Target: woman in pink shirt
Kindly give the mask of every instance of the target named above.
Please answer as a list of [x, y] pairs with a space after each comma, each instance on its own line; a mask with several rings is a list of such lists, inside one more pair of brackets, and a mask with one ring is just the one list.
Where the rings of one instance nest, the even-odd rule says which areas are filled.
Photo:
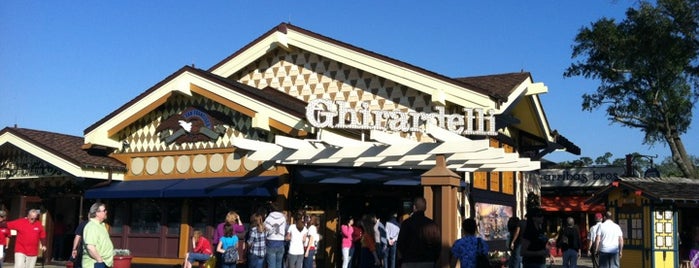
[[352, 235], [354, 230], [352, 226], [354, 223], [352, 216], [346, 218], [344, 222], [341, 226], [342, 236], [342, 251], [343, 257], [342, 268], [348, 268], [349, 263], [351, 259], [352, 254], [353, 244]]

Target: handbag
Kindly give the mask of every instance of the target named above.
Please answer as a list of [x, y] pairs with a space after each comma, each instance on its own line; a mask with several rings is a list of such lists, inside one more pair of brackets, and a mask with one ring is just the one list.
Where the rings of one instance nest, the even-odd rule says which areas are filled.
[[477, 241], [476, 262], [476, 266], [474, 267], [481, 268], [491, 268], [489, 258], [487, 254], [483, 254], [482, 251], [483, 251], [481, 241], [483, 240], [480, 238], [478, 238]]

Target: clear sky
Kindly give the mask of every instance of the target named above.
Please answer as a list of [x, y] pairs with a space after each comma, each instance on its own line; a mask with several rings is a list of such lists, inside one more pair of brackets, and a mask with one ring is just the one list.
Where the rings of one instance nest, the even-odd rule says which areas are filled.
[[[653, 146], [643, 145], [641, 131], [610, 124], [602, 111], [586, 112], [581, 110], [581, 94], [595, 91], [598, 82], [576, 78], [564, 78], [562, 74], [571, 63], [571, 48], [578, 29], [604, 17], [623, 19], [625, 10], [637, 2], [629, 0], [563, 1], [558, 0], [524, 1], [185, 1], [42, 1], [4, 0], [0, 3], [0, 127], [15, 126], [82, 136], [83, 130], [185, 65], [206, 69], [238, 50], [278, 24], [284, 22], [451, 77], [473, 76], [524, 71], [531, 72], [535, 82], [544, 82], [550, 91], [541, 97], [550, 126], [582, 148], [582, 155], [594, 158], [610, 151], [618, 159], [631, 152], [660, 156], [658, 162], [671, 153], [664, 143]], [[699, 155], [697, 112], [690, 131], [682, 137], [690, 154]], [[564, 152], [555, 152], [545, 158], [554, 161], [572, 160], [580, 157]]]

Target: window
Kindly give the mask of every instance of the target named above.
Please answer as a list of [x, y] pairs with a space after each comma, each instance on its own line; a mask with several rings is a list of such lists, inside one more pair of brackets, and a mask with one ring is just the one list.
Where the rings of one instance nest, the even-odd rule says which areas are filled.
[[131, 210], [132, 219], [130, 227], [130, 233], [139, 234], [160, 234], [162, 221], [162, 211], [157, 201], [143, 199], [136, 202], [132, 203]]

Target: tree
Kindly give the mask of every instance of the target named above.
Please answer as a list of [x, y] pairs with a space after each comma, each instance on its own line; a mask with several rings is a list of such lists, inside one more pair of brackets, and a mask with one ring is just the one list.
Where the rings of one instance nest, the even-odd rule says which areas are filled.
[[697, 178], [696, 167], [689, 157], [681, 138], [690, 125], [692, 118], [692, 111], [699, 97], [699, 0], [657, 0], [657, 7], [647, 2], [641, 2], [638, 9], [631, 8], [627, 10], [625, 19], [618, 23], [613, 19], [603, 18], [580, 30], [576, 37], [572, 57], [578, 60], [566, 69], [564, 77], [580, 76], [601, 81], [595, 93], [583, 95], [582, 109], [589, 111], [604, 108], [609, 120], [625, 127], [638, 128], [644, 132], [644, 144], [654, 144], [661, 141], [666, 142], [671, 150], [673, 161], [685, 177]]
[[613, 155], [612, 153], [608, 152], [606, 152], [603, 156], [597, 157], [595, 160], [595, 164], [598, 165], [610, 165], [610, 161], [609, 160]]

